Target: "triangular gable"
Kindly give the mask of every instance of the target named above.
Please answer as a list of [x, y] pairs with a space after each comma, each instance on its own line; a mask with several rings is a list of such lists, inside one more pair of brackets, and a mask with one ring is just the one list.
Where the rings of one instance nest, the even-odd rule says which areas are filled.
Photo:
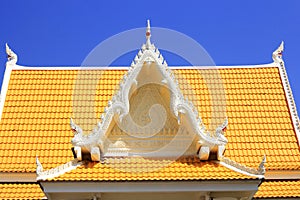
[[[165, 88], [163, 93], [167, 94], [169, 102], [168, 108], [171, 112], [172, 117], [177, 119], [177, 127], [175, 131], [179, 135], [183, 134], [186, 136], [184, 140], [181, 138], [173, 138], [170, 142], [175, 143], [171, 145], [186, 148], [193, 143], [194, 147], [193, 155], [196, 155], [199, 151], [199, 156], [201, 160], [208, 160], [211, 153], [215, 154], [214, 158], [220, 159], [223, 154], [227, 140], [223, 134], [227, 124], [227, 120], [220, 126], [216, 130], [213, 134], [207, 131], [195, 107], [189, 100], [185, 99], [179, 88], [177, 81], [171, 70], [169, 69], [165, 60], [157, 48], [150, 41], [151, 34], [149, 20], [146, 32], [146, 42], [136, 56], [123, 80], [121, 80], [119, 89], [107, 106], [97, 126], [92, 133], [85, 135], [80, 128], [71, 119], [71, 126], [75, 134], [72, 140], [75, 155], [79, 160], [83, 159], [81, 154], [91, 154], [92, 161], [100, 161], [101, 157], [107, 153], [107, 138], [116, 123], [123, 131], [129, 134], [135, 134], [139, 132], [145, 133], [149, 129], [154, 132], [158, 129], [163, 129], [158, 122], [165, 121], [164, 116], [164, 112], [158, 113], [164, 108], [157, 107], [148, 113], [153, 115], [150, 123], [142, 126], [137, 125], [132, 119], [130, 115], [130, 99], [133, 93], [137, 92], [146, 85], [150, 88], [156, 87], [157, 90]], [[152, 157], [159, 156], [180, 156], [176, 153], [172, 155], [172, 153], [166, 154], [166, 149], [149, 155]], [[127, 151], [122, 143], [119, 147], [124, 149], [118, 149]], [[176, 144], [180, 139], [182, 144]], [[187, 144], [182, 142], [188, 140]], [[193, 140], [196, 136], [196, 142]], [[147, 99], [151, 100], [151, 96]]]

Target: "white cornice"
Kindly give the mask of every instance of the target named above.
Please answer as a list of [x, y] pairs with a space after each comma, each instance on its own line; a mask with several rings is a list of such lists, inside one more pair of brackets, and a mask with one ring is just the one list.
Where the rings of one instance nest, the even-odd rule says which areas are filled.
[[45, 181], [40, 181], [40, 183], [43, 187], [45, 193], [66, 192], [112, 192], [116, 193], [127, 192], [193, 192], [210, 191], [214, 192], [219, 191], [229, 191], [233, 192], [238, 191], [256, 191], [261, 180], [255, 179], [248, 180], [218, 180], [210, 181], [206, 180], [194, 181], [149, 181], [115, 182], [84, 182], [84, 188], [82, 182], [75, 182], [57, 181], [53, 182]]
[[49, 199], [98, 199], [107, 198], [115, 199], [116, 196], [121, 198], [119, 199], [139, 199], [144, 198], [149, 199], [164, 198], [169, 199], [182, 198], [186, 197], [196, 199], [203, 199], [201, 198], [210, 199], [229, 199], [252, 199], [253, 196], [258, 189], [258, 187], [261, 182], [260, 180], [220, 180], [210, 181], [202, 180], [200, 181], [150, 181], [128, 182], [49, 182], [40, 182], [44, 192]]

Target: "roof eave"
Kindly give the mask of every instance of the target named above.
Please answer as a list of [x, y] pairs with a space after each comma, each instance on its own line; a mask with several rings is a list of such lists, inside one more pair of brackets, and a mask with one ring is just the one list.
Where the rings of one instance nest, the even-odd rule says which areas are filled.
[[183, 192], [195, 192], [212, 197], [217, 197], [221, 196], [228, 195], [236, 197], [252, 197], [258, 189], [258, 187], [262, 180], [257, 179], [251, 180], [228, 180], [202, 181], [204, 180], [198, 181], [132, 181], [128, 182], [120, 181], [108, 182], [86, 181], [84, 183], [76, 181], [68, 182], [70, 181], [50, 181], [40, 182], [44, 192], [48, 197], [59, 197], [56, 195], [63, 195], [65, 192], [69, 195], [81, 195], [84, 193], [85, 195], [96, 194], [100, 195], [104, 193], [126, 193], [128, 194], [149, 192], [154, 193], [171, 193], [176, 192], [177, 194]]

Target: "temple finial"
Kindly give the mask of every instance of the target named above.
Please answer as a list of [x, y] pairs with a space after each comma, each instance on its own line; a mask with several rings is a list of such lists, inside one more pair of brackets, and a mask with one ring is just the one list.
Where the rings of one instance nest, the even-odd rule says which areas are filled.
[[11, 50], [7, 43], [6, 44], [6, 48], [7, 60], [8, 58], [7, 64], [13, 64], [13, 65], [17, 63], [17, 59], [18, 59], [17, 55]]
[[284, 50], [284, 42], [282, 41], [279, 47], [274, 51], [272, 55], [273, 61], [277, 63], [281, 63], [283, 61], [282, 58], [282, 53]]
[[146, 47], [148, 50], [151, 45], [150, 39], [151, 35], [150, 24], [150, 20], [147, 20], [146, 36]]
[[38, 175], [42, 173], [40, 172], [43, 172], [43, 168], [41, 163], [40, 162], [38, 158], [38, 156], [36, 156], [36, 163], [37, 169], [36, 167], [36, 172]]

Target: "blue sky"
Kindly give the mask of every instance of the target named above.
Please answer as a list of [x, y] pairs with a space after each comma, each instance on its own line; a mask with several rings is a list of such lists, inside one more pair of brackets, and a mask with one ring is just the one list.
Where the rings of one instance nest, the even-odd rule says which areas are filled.
[[[284, 1], [280, 0], [264, 1], [259, 0], [245, 1], [236, 0], [220, 1], [182, 1], [178, 3], [173, 1], [121, 1], [25, 1], [0, 1], [0, 65], [0, 73], [2, 78], [6, 63], [5, 45], [6, 41], [18, 55], [18, 64], [33, 66], [79, 66], [90, 51], [102, 41], [109, 37], [126, 30], [145, 26], [147, 18], [151, 20], [152, 26], [172, 29], [184, 33], [198, 42], [206, 49], [217, 65], [238, 65], [268, 63], [272, 62], [271, 55], [283, 39], [285, 43], [284, 58], [295, 99], [299, 110], [300, 104], [300, 81], [298, 76], [300, 71], [299, 59], [300, 51], [300, 1], [296, 0]], [[130, 65], [133, 55], [129, 55], [115, 63], [119, 65]], [[165, 57], [170, 65], [181, 65], [181, 61], [170, 55]]]

